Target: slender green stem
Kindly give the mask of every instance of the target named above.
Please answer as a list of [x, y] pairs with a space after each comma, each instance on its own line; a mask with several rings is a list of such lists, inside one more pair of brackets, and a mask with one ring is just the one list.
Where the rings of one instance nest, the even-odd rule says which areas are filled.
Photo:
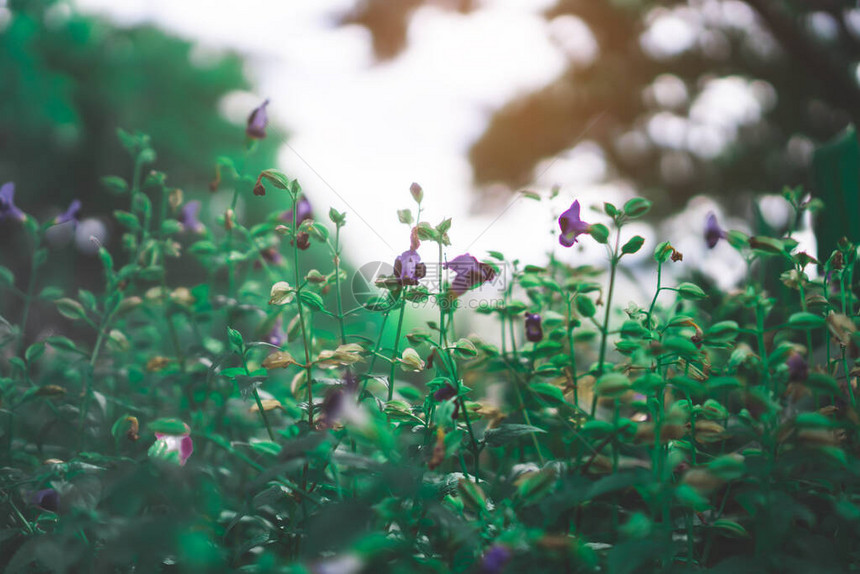
[[397, 360], [399, 352], [399, 345], [405, 312], [405, 301], [402, 297], [402, 292], [401, 294], [400, 309], [397, 328], [394, 343], [392, 361], [390, 367], [388, 394], [388, 399], [390, 402], [393, 398]]
[[572, 316], [572, 298], [568, 297], [567, 300], [567, 333], [572, 381], [573, 381], [574, 403], [578, 409], [579, 408], [578, 397], [578, 377], [573, 335]]
[[[276, 440], [265, 411], [257, 388], [253, 386], [253, 395], [269, 437], [272, 442]], [[246, 376], [250, 376], [250, 372], [248, 368], [247, 361], [243, 351], [242, 358], [242, 363]]]
[[[618, 254], [620, 241], [620, 226], [616, 231], [615, 247], [610, 257], [610, 277], [607, 298], [605, 302], [605, 313], [603, 325], [601, 327], [601, 338], [597, 377], [601, 376], [604, 372], [606, 351], [609, 332], [609, 324], [611, 312], [611, 307], [614, 290], [616, 274], [619, 258]], [[595, 392], [592, 398], [591, 411], [591, 417], [595, 416], [597, 404], [597, 396]]]
[[298, 296], [301, 289], [300, 282], [299, 257], [298, 252], [298, 233], [297, 210], [298, 195], [294, 195], [292, 212], [293, 222], [293, 257], [294, 275], [297, 292], [297, 303], [299, 314], [299, 320], [303, 342], [305, 358], [306, 379], [308, 410], [308, 419], [309, 425], [312, 429], [314, 425], [314, 409], [312, 389], [312, 366], [310, 358], [310, 344], [304, 317], [304, 311], [301, 297]]
[[853, 388], [851, 381], [850, 369], [848, 363], [846, 353], [846, 348], [843, 346], [841, 350], [841, 356], [846, 380], [846, 384], [848, 388], [849, 396], [852, 407], [856, 406], [855, 396]]
[[605, 313], [603, 326], [601, 332], [601, 341], [598, 368], [598, 375], [602, 375], [604, 371], [605, 360], [609, 329], [609, 322], [612, 308], [611, 305], [614, 292], [616, 273], [619, 259], [618, 255], [620, 239], [620, 228], [617, 228], [616, 235], [615, 246], [610, 259], [610, 278], [607, 299], [605, 303]]
[[228, 296], [233, 298], [235, 291], [235, 274], [234, 267], [231, 255], [232, 251], [233, 234], [233, 230], [235, 214], [235, 210], [239, 196], [239, 188], [237, 184], [234, 190], [234, 192], [229, 213], [225, 213], [225, 225], [227, 229], [227, 256], [228, 278]]
[[340, 226], [336, 224], [336, 231], [334, 251], [335, 275], [336, 300], [337, 308], [337, 316], [339, 327], [341, 344], [346, 344], [346, 338], [342, 300], [342, 296], [340, 284], [340, 246], [339, 242]]
[[36, 279], [38, 267], [36, 259], [36, 252], [39, 246], [38, 243], [33, 245], [31, 256], [31, 271], [28, 283], [21, 323], [20, 332], [20, 336], [18, 344], [18, 354], [23, 354], [25, 343], [27, 323], [33, 298], [33, 292], [35, 288]]
[[367, 371], [367, 374], [362, 388], [362, 392], [358, 394], [357, 399], [360, 403], [360, 398], [366, 389], [369, 379], [373, 372], [376, 361], [380, 353], [380, 349], [385, 329], [390, 313], [390, 309], [384, 312], [383, 319], [372, 355], [371, 361]]
[[755, 306], [756, 322], [756, 337], [759, 354], [763, 367], [763, 371], [765, 379], [765, 383], [768, 383], [770, 378], [769, 371], [767, 364], [767, 353], [764, 340], [764, 310], [761, 301], [757, 301]]
[[657, 274], [657, 287], [653, 298], [649, 307], [647, 315], [647, 328], [650, 330], [652, 327], [652, 317], [654, 308], [659, 294], [662, 289], [661, 280], [662, 282], [662, 262], [658, 261]]
[[[805, 295], [805, 291], [803, 285], [803, 281], [802, 279], [798, 281], [798, 285], [800, 297], [801, 308], [803, 312], [807, 312], [807, 307]], [[813, 351], [812, 342], [812, 338], [811, 331], [807, 329], [805, 332], [807, 343], [807, 352], [810, 357]], [[802, 274], [802, 269], [800, 271]]]
[[113, 318], [116, 308], [114, 308], [107, 314], [99, 327], [97, 339], [86, 370], [85, 381], [84, 397], [79, 419], [81, 445], [83, 446], [83, 442], [85, 431], [85, 424], [88, 413], [89, 405], [94, 395], [93, 385], [94, 383], [94, 370], [110, 324]]

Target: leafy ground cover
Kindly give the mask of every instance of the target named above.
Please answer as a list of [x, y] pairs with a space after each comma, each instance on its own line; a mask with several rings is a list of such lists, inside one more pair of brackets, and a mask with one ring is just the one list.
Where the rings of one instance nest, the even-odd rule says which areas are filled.
[[[17, 300], [19, 317], [3, 318], [0, 433], [1, 560], [5, 572], [612, 572], [836, 572], [857, 569], [860, 516], [857, 451], [855, 246], [845, 239], [825, 262], [797, 250], [792, 228], [780, 237], [749, 236], [708, 219], [703, 233], [710, 246], [726, 241], [746, 258], [750, 280], [732, 293], [664, 281], [664, 269], [684, 260], [669, 241], [650, 246], [624, 228], [651, 208], [646, 198], [601, 206], [612, 226], [593, 223], [575, 198], [551, 232], [565, 248], [589, 240], [606, 245], [607, 268], [563, 264], [530, 265], [491, 251], [484, 259], [447, 251], [451, 219], [433, 225], [422, 219], [422, 206], [433, 197], [416, 184], [408, 190], [415, 207], [397, 212], [412, 238], [387, 272], [373, 277], [375, 291], [353, 305], [350, 279], [339, 257], [347, 214], [313, 208], [296, 181], [275, 169], [249, 174], [242, 169], [266, 131], [265, 104], [249, 117], [245, 151], [218, 161], [212, 193], [233, 195], [228, 209], [216, 214], [167, 184], [148, 136], [119, 132], [120, 142], [134, 162], [130, 175], [105, 177], [103, 183], [128, 203], [112, 216], [123, 231], [120, 249], [99, 248], [105, 288], [70, 292], [39, 279], [49, 258], [45, 234], [58, 225], [75, 225], [80, 202], [52, 221], [36, 221], [12, 182], [0, 188], [0, 226], [15, 226], [30, 247], [31, 273], [21, 278], [0, 267], [1, 296]], [[626, 256], [646, 248], [654, 253], [653, 298], [621, 309], [614, 297], [616, 278]], [[283, 194], [293, 207], [260, 221], [245, 221], [236, 205], [269, 194]], [[26, 332], [31, 307], [50, 302], [63, 319], [63, 334]], [[477, 313], [496, 320], [499, 345], [470, 334], [468, 322]], [[823, 206], [797, 189], [783, 194], [797, 216]], [[409, 320], [416, 306], [432, 307], [433, 321]], [[478, 307], [463, 304], [501, 288], [499, 296]], [[313, 252], [327, 254], [325, 269], [310, 268]]]

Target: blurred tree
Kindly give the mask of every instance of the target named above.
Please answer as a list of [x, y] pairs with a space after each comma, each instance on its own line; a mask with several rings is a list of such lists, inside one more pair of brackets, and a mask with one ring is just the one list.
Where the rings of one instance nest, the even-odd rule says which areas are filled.
[[[566, 71], [548, 85], [513, 100], [498, 110], [469, 152], [476, 184], [504, 183], [515, 188], [532, 180], [536, 164], [576, 145], [582, 136], [599, 144], [610, 167], [611, 177], [633, 180], [638, 188], [657, 200], [658, 213], [677, 209], [693, 194], [708, 193], [728, 199], [744, 197], [754, 191], [779, 191], [783, 186], [810, 183], [809, 164], [813, 147], [860, 118], [860, 91], [854, 71], [860, 58], [860, 12], [855, 3], [839, 0], [784, 2], [780, 0], [672, 0], [660, 3], [649, 0], [560, 0], [544, 13], [552, 37], [569, 57]], [[368, 0], [361, 2], [345, 20], [366, 25], [373, 35], [378, 58], [392, 58], [405, 44], [390, 39], [405, 38], [410, 16], [422, 3], [464, 11], [481, 10], [470, 2], [412, 1], [407, 10], [397, 4]]]
[[[100, 178], [112, 174], [127, 176], [132, 168], [126, 152], [117, 144], [117, 127], [149, 134], [159, 155], [156, 168], [169, 174], [171, 184], [204, 188], [213, 177], [215, 157], [241, 152], [245, 127], [232, 124], [218, 113], [218, 103], [228, 92], [250, 88], [237, 55], [193, 58], [191, 44], [149, 27], [120, 29], [99, 20], [74, 13], [67, 2], [56, 0], [11, 0], [6, 9], [0, 8], [0, 181], [16, 181], [19, 205], [37, 215], [48, 198], [55, 210], [76, 196], [84, 201], [84, 215], [92, 204], [106, 198]], [[278, 138], [265, 140], [254, 158], [254, 164], [272, 166]]]
[[[64, 209], [74, 197], [82, 201], [81, 217], [106, 217], [115, 209], [128, 209], [128, 197], [112, 195], [100, 181], [106, 174], [131, 178], [132, 161], [117, 139], [117, 128], [148, 133], [158, 156], [152, 167], [167, 174], [168, 184], [183, 188], [186, 198], [208, 199], [208, 184], [214, 178], [216, 157], [223, 155], [235, 157], [249, 174], [273, 166], [281, 135], [273, 130], [247, 161], [241, 158], [245, 144], [245, 126], [233, 124], [219, 114], [218, 104], [227, 93], [250, 88], [237, 54], [196, 57], [191, 44], [149, 27], [118, 28], [98, 19], [75, 13], [65, 0], [0, 0], [0, 183], [15, 181], [17, 206], [43, 221]], [[35, 288], [56, 284], [73, 294], [79, 286], [99, 292], [103, 289], [101, 264], [96, 257], [76, 259], [69, 249], [53, 249]], [[31, 248], [15, 223], [0, 226], [0, 264], [13, 270], [23, 286], [27, 281]], [[41, 325], [57, 315], [53, 305], [36, 305], [29, 322]], [[20, 311], [17, 300], [0, 301], [0, 315], [16, 320]], [[110, 242], [119, 243], [119, 229], [109, 229]], [[270, 201], [254, 203], [258, 212], [263, 211]], [[192, 281], [194, 269], [186, 269], [185, 280]], [[279, 197], [282, 210], [286, 200]]]

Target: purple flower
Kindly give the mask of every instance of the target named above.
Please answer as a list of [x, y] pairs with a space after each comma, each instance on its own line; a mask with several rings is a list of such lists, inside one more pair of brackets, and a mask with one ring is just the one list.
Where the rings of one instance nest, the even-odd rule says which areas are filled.
[[203, 233], [205, 230], [205, 226], [199, 221], [198, 216], [200, 211], [201, 205], [200, 201], [194, 200], [185, 204], [179, 214], [177, 219], [182, 224], [185, 229], [194, 233]]
[[345, 369], [341, 383], [332, 387], [327, 391], [320, 408], [320, 414], [319, 423], [321, 428], [330, 428], [336, 424], [338, 420], [348, 409], [348, 403], [345, 399], [354, 396], [358, 389], [358, 380], [349, 369]]
[[285, 342], [285, 334], [282, 327], [282, 320], [279, 316], [269, 333], [265, 336], [264, 341], [274, 346], [279, 347]]
[[444, 268], [453, 270], [456, 275], [450, 286], [450, 291], [456, 296], [460, 296], [468, 290], [475, 286], [491, 280], [495, 277], [495, 271], [490, 265], [480, 262], [468, 253], [459, 256], [443, 264]]
[[54, 512], [58, 512], [60, 501], [59, 494], [54, 488], [47, 488], [34, 492], [30, 497], [30, 503], [43, 509], [49, 511]]
[[706, 219], [705, 230], [705, 239], [709, 249], [713, 249], [720, 239], [726, 238], [726, 233], [718, 224], [716, 216], [713, 212], [709, 212]]
[[0, 186], [0, 221], [2, 221], [9, 217], [24, 221], [26, 217], [24, 213], [14, 205], [14, 198], [15, 186], [13, 182], [9, 182]]
[[809, 371], [808, 364], [800, 353], [793, 352], [786, 362], [789, 370], [789, 380], [793, 382], [803, 381], [807, 379]]
[[[302, 222], [313, 218], [312, 208], [310, 203], [306, 196], [302, 195], [298, 200], [294, 207], [296, 210], [296, 223], [301, 224]], [[290, 210], [284, 211], [279, 218], [287, 223], [292, 224], [293, 220], [293, 211], [291, 208]]]
[[426, 265], [421, 262], [419, 254], [415, 250], [409, 249], [396, 258], [394, 265], [394, 272], [400, 285], [417, 285], [419, 279], [423, 278], [426, 274]]
[[81, 202], [75, 198], [71, 203], [66, 211], [57, 216], [54, 220], [54, 224], [62, 224], [72, 222], [74, 226], [76, 226], [79, 218], [79, 213], [81, 206]]
[[260, 250], [260, 254], [263, 259], [268, 263], [274, 265], [279, 265], [283, 263], [284, 259], [282, 255], [278, 249], [274, 247], [268, 247]]
[[541, 322], [541, 316], [538, 314], [526, 313], [525, 318], [525, 331], [527, 340], [531, 342], [540, 342], [543, 338], [543, 334]]
[[163, 441], [166, 446], [166, 452], [177, 452], [180, 465], [184, 465], [193, 452], [193, 442], [189, 434], [179, 435], [171, 435], [160, 433], [156, 433], [156, 440]]
[[457, 396], [457, 390], [454, 386], [449, 383], [445, 383], [445, 384], [435, 391], [433, 395], [434, 400], [439, 402], [451, 399]]
[[500, 574], [511, 557], [511, 551], [505, 546], [499, 544], [495, 544], [484, 555], [481, 566], [481, 572], [488, 574]]
[[560, 244], [565, 247], [570, 247], [577, 242], [577, 237], [582, 234], [588, 232], [590, 224], [580, 219], [580, 205], [577, 199], [572, 204], [570, 208], [561, 215], [558, 220], [561, 232], [559, 239]]
[[246, 133], [247, 137], [254, 139], [264, 139], [266, 136], [266, 129], [268, 122], [268, 118], [266, 108], [269, 103], [267, 98], [261, 105], [254, 109], [247, 120]]

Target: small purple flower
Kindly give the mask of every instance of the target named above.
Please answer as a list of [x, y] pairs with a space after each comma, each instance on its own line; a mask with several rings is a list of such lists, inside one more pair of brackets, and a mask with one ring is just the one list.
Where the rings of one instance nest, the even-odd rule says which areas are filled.
[[498, 544], [494, 544], [484, 555], [481, 566], [481, 572], [487, 574], [500, 574], [511, 557], [511, 551], [505, 546]]
[[572, 204], [570, 208], [561, 215], [558, 220], [561, 232], [559, 239], [560, 244], [565, 247], [570, 247], [577, 242], [577, 237], [582, 234], [588, 232], [590, 224], [580, 219], [580, 205], [577, 199]]
[[200, 222], [198, 218], [201, 207], [200, 201], [194, 200], [195, 201], [190, 201], [184, 205], [177, 218], [184, 228], [185, 229], [194, 233], [203, 233], [205, 230], [205, 226]]
[[81, 202], [75, 198], [71, 203], [66, 212], [59, 214], [54, 220], [54, 224], [58, 225], [70, 222], [76, 227], [79, 219], [79, 214], [81, 207]]
[[254, 139], [264, 139], [266, 136], [266, 129], [268, 122], [268, 118], [266, 108], [269, 103], [267, 98], [261, 105], [254, 109], [247, 120], [246, 133], [247, 137]]
[[260, 254], [263, 259], [268, 263], [274, 265], [279, 265], [283, 263], [284, 259], [282, 255], [278, 249], [274, 247], [270, 247], [260, 250]]
[[450, 286], [450, 291], [456, 296], [460, 296], [471, 288], [491, 280], [495, 277], [495, 271], [490, 265], [480, 262], [474, 257], [467, 253], [459, 256], [443, 264], [444, 268], [453, 270], [456, 275]]
[[706, 219], [705, 230], [704, 236], [709, 249], [713, 249], [720, 239], [725, 239], [727, 235], [725, 231], [718, 224], [716, 216], [713, 212], [709, 212]]
[[43, 509], [49, 511], [54, 512], [58, 512], [60, 501], [59, 494], [54, 488], [46, 488], [32, 493], [30, 497], [30, 503]]
[[358, 380], [355, 376], [350, 369], [346, 368], [342, 379], [344, 388], [350, 392], [355, 392], [358, 388]]
[[[301, 224], [302, 222], [313, 218], [312, 208], [310, 203], [306, 196], [302, 195], [298, 200], [295, 206], [296, 212], [296, 223]], [[293, 210], [291, 209], [282, 213], [279, 219], [292, 225], [293, 219]]]
[[445, 383], [445, 384], [435, 391], [433, 395], [434, 400], [438, 402], [449, 400], [457, 396], [457, 390], [454, 386], [449, 383]]
[[176, 452], [179, 457], [179, 461], [180, 465], [184, 465], [193, 452], [193, 442], [189, 434], [179, 435], [171, 435], [160, 433], [156, 433], [156, 439], [165, 443], [167, 452]]
[[9, 182], [0, 186], [0, 221], [2, 221], [9, 217], [24, 221], [26, 217], [24, 213], [14, 204], [14, 198], [15, 186], [13, 182]]
[[541, 316], [538, 314], [526, 313], [525, 318], [525, 331], [527, 340], [531, 342], [540, 342], [543, 338], [543, 334], [541, 322]]
[[786, 362], [789, 370], [789, 380], [792, 382], [797, 382], [807, 380], [809, 371], [808, 364], [800, 353], [793, 352]]
[[426, 274], [426, 265], [422, 263], [419, 255], [415, 250], [409, 249], [396, 258], [394, 265], [394, 272], [400, 285], [417, 285], [419, 279], [423, 278]]
[[336, 424], [338, 420], [348, 407], [348, 403], [345, 399], [354, 396], [358, 389], [358, 380], [350, 369], [345, 369], [341, 383], [332, 387], [327, 391], [320, 408], [320, 413], [319, 424], [321, 428], [330, 428]]
[[282, 320], [279, 316], [269, 333], [265, 336], [264, 341], [279, 348], [284, 342], [286, 337], [282, 327]]

